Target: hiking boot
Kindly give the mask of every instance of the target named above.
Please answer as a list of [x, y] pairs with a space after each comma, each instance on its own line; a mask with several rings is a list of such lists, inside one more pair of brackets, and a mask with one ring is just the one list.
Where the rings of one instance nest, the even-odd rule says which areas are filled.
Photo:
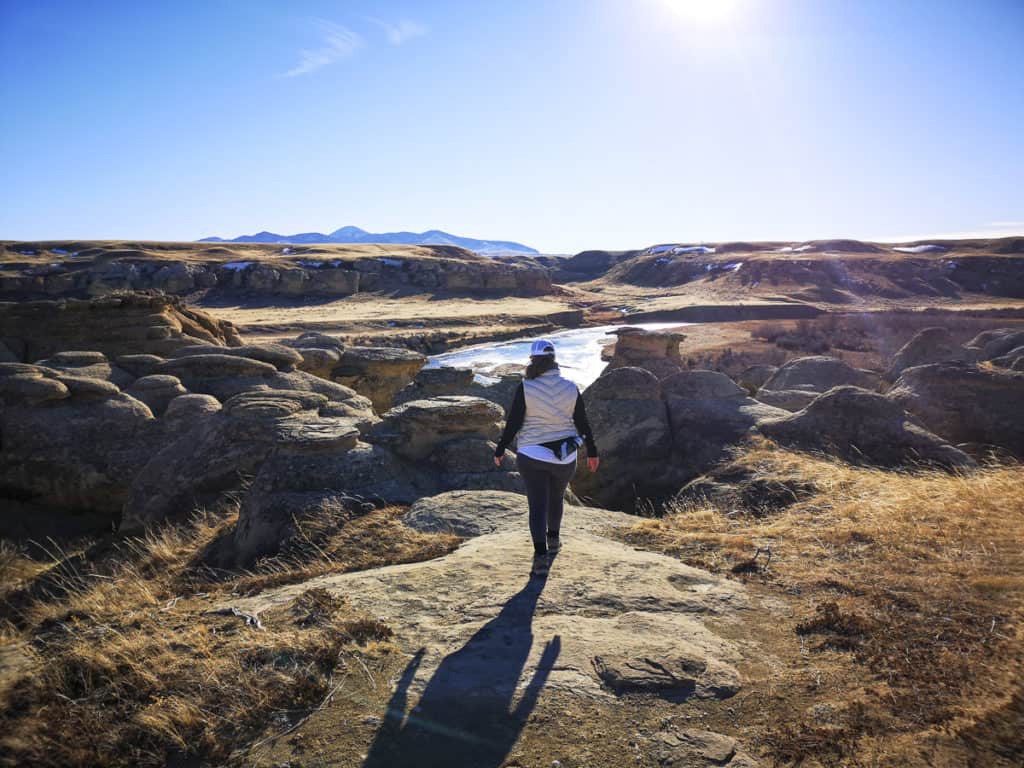
[[554, 553], [560, 550], [562, 546], [560, 536], [555, 536], [547, 535], [546, 542], [548, 553]]
[[531, 576], [547, 576], [549, 571], [549, 559], [547, 554], [534, 554], [531, 572]]

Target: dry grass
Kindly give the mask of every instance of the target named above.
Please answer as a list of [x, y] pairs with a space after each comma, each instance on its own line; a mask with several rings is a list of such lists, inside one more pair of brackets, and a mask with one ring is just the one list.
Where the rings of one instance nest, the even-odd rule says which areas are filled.
[[[902, 473], [845, 465], [839, 461], [787, 452], [761, 440], [736, 458], [755, 478], [813, 488], [812, 493], [764, 517], [761, 510], [715, 508], [698, 504], [681, 505], [662, 519], [645, 520], [621, 535], [632, 544], [675, 555], [694, 565], [719, 571], [756, 572], [751, 588], [790, 603], [796, 615], [786, 631], [834, 677], [833, 694], [846, 705], [839, 722], [822, 726], [804, 711], [780, 711], [768, 725], [764, 744], [783, 763], [798, 763], [812, 753], [827, 763], [850, 765], [869, 754], [911, 765], [912, 738], [941, 737], [943, 755], [982, 756], [978, 765], [1010, 765], [1024, 757], [1019, 734], [1024, 722], [1021, 677], [1024, 598], [1024, 476], [1021, 466], [987, 466], [962, 476], [929, 471]], [[768, 569], [745, 567], [757, 547], [769, 547], [773, 555]], [[783, 636], [781, 654], [792, 646]]]
[[[413, 532], [397, 523], [398, 509], [377, 510], [344, 526], [325, 520], [307, 522], [302, 540], [286, 543], [283, 555], [242, 574], [211, 570], [202, 560], [233, 528], [234, 515], [198, 517], [190, 525], [166, 527], [143, 538], [87, 545], [88, 567], [43, 566], [12, 545], [0, 547], [0, 566], [5, 574], [19, 574], [20, 587], [4, 596], [4, 642], [24, 644], [33, 662], [16, 680], [0, 687], [0, 765], [159, 765], [196, 758], [215, 763], [238, 762], [259, 735], [281, 733], [325, 702], [345, 679], [349, 663], [363, 666], [360, 657], [390, 655], [390, 628], [321, 590], [308, 590], [292, 604], [260, 615], [261, 627], [251, 626], [240, 617], [210, 613], [240, 592], [338, 570], [349, 570], [427, 558], [450, 551], [458, 539]], [[45, 589], [34, 589], [33, 576], [49, 577]]]

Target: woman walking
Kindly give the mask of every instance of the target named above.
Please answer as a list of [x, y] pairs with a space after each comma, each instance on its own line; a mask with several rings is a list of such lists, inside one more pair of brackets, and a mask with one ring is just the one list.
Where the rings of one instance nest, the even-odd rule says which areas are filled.
[[582, 398], [576, 385], [561, 376], [555, 357], [555, 347], [550, 341], [538, 340], [531, 345], [530, 360], [523, 381], [516, 390], [504, 431], [495, 450], [494, 464], [499, 465], [506, 449], [514, 437], [519, 433], [516, 462], [527, 489], [530, 530], [534, 545], [532, 575], [545, 576], [549, 569], [548, 555], [560, 549], [560, 529], [563, 512], [563, 495], [576, 469], [577, 449], [581, 442], [586, 443], [588, 468], [592, 473], [598, 469], [599, 459]]

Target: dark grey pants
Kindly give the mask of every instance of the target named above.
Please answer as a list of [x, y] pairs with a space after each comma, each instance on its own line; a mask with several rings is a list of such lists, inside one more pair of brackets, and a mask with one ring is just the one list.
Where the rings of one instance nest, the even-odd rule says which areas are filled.
[[517, 467], [526, 486], [529, 509], [529, 525], [536, 552], [544, 554], [547, 550], [546, 537], [547, 531], [558, 532], [562, 521], [564, 493], [576, 469], [576, 463], [558, 464], [542, 461], [517, 453], [516, 455]]

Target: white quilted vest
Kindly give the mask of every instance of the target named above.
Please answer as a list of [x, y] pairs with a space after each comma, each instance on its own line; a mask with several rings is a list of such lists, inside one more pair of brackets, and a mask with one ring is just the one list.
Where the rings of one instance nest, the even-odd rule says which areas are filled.
[[520, 447], [545, 443], [577, 435], [577, 431], [572, 419], [578, 394], [577, 386], [572, 382], [560, 376], [557, 370], [550, 370], [533, 379], [524, 379], [523, 383], [526, 407], [525, 419], [518, 435], [518, 443]]

